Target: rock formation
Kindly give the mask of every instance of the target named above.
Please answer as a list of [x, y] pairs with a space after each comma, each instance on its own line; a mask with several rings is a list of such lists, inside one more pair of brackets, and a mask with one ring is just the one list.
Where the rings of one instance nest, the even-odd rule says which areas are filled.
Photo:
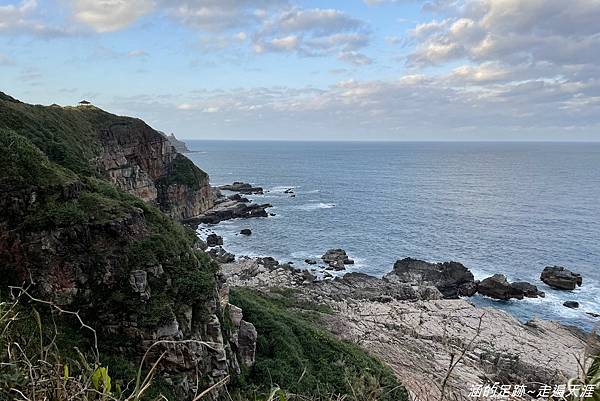
[[472, 273], [463, 265], [457, 262], [431, 263], [411, 258], [407, 258], [402, 260], [398, 260], [394, 265], [393, 271], [383, 277], [390, 282], [413, 283], [411, 284], [434, 286], [442, 293], [445, 298], [456, 298], [462, 295], [468, 295], [473, 293], [474, 277]]
[[[307, 303], [316, 303], [328, 307], [329, 311], [320, 315], [320, 320], [334, 333], [341, 338], [359, 345], [388, 364], [403, 384], [418, 400], [439, 400], [442, 385], [445, 381], [445, 399], [468, 401], [471, 386], [489, 383], [542, 383], [550, 385], [564, 384], [579, 373], [578, 359], [586, 353], [588, 340], [585, 335], [555, 322], [536, 320], [523, 324], [505, 312], [494, 308], [478, 308], [461, 299], [442, 299], [442, 293], [435, 287], [395, 280], [380, 279], [357, 273], [346, 274], [343, 278], [312, 283], [305, 281], [299, 273], [281, 268], [268, 269], [250, 258], [222, 266], [223, 274], [230, 286], [255, 288], [268, 295], [272, 288], [289, 288], [286, 294]], [[431, 266], [420, 265], [430, 283], [441, 283], [443, 289], [447, 289], [450, 283], [463, 282], [455, 278], [441, 282], [438, 273], [430, 273]], [[436, 271], [458, 270], [464, 272], [459, 266], [452, 268], [433, 265]], [[276, 292], [271, 295], [276, 299], [281, 296]], [[456, 365], [452, 371], [448, 368], [452, 363]]]
[[549, 266], [544, 269], [540, 277], [541, 281], [552, 287], [563, 290], [573, 290], [577, 287], [582, 285], [582, 278], [580, 274], [571, 271], [563, 267], [557, 266]]
[[321, 258], [327, 265], [333, 269], [338, 271], [345, 270], [345, 265], [354, 264], [354, 260], [350, 259], [347, 254], [343, 249], [329, 249]]
[[234, 182], [233, 184], [225, 185], [220, 186], [219, 189], [222, 190], [237, 192], [244, 194], [263, 194], [263, 188], [259, 187], [253, 187], [251, 184], [242, 182]]
[[[248, 324], [242, 321], [231, 329], [224, 325], [228, 303], [227, 291], [217, 273], [218, 266], [200, 250], [195, 235], [160, 211], [155, 204], [179, 219], [210, 206], [210, 201], [203, 198], [204, 204], [186, 206], [208, 186], [208, 178], [198, 169], [181, 168], [191, 163], [176, 154], [161, 135], [139, 120], [114, 116], [94, 107], [70, 108], [31, 106], [0, 95], [0, 204], [0, 292], [10, 285], [30, 284], [29, 290], [40, 298], [50, 301], [65, 309], [77, 311], [97, 331], [100, 349], [103, 353], [120, 355], [127, 360], [139, 362], [147, 349], [158, 340], [188, 340], [174, 345], [160, 344], [153, 348], [146, 362], [151, 364], [165, 352], [158, 369], [164, 378], [170, 380], [179, 399], [188, 399], [194, 394], [197, 374], [201, 376], [204, 389], [253, 362], [252, 343], [256, 337]], [[164, 192], [179, 186], [186, 199], [180, 204], [177, 198], [164, 197]]]

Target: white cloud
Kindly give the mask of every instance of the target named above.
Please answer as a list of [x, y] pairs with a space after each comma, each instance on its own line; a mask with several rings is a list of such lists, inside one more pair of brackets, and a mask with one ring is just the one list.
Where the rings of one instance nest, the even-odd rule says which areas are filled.
[[257, 53], [272, 52], [293, 52], [302, 56], [315, 56], [336, 55], [341, 60], [356, 64], [367, 65], [367, 57], [356, 51], [367, 46], [370, 39], [370, 33], [364, 23], [338, 10], [330, 9], [308, 9], [290, 8], [264, 21], [262, 28], [253, 37], [254, 48]]
[[37, 18], [36, 13], [38, 13], [38, 4], [36, 0], [22, 0], [21, 2], [14, 4], [0, 5], [0, 33], [9, 34], [22, 34], [39, 36], [44, 37], [52, 37], [65, 36], [72, 33], [68, 30], [63, 28], [59, 28], [46, 25], [40, 18]]
[[88, 25], [99, 33], [116, 31], [125, 28], [142, 16], [152, 11], [155, 5], [154, 0], [70, 0], [74, 18]]

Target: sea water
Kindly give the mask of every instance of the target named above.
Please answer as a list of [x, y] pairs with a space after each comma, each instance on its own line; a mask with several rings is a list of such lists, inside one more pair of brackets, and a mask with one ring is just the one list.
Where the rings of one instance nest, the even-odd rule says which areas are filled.
[[[242, 181], [266, 188], [266, 194], [249, 196], [255, 202], [272, 204], [275, 217], [229, 221], [207, 228], [224, 236], [226, 249], [240, 256], [272, 256], [282, 261], [292, 261], [298, 267], [305, 267], [304, 258], [318, 258], [329, 248], [344, 248], [357, 263], [347, 269], [379, 276], [391, 271], [396, 260], [410, 257], [433, 261], [458, 261], [466, 265], [479, 280], [496, 273], [504, 274], [512, 281], [529, 281], [546, 292], [546, 298], [503, 302], [478, 296], [471, 299], [478, 305], [492, 305], [507, 310], [523, 321], [536, 317], [555, 319], [589, 329], [598, 321], [584, 312], [600, 312], [600, 144], [580, 143], [382, 143], [348, 142], [186, 141], [193, 151], [187, 156], [209, 174], [213, 185]], [[541, 272], [548, 265], [561, 265], [583, 275], [583, 286], [572, 292], [553, 290], [538, 280]], [[571, 310], [561, 305], [567, 300], [579, 301], [581, 309]], [[238, 235], [242, 228], [252, 228], [252, 236]], [[284, 192], [292, 187], [295, 198]]]

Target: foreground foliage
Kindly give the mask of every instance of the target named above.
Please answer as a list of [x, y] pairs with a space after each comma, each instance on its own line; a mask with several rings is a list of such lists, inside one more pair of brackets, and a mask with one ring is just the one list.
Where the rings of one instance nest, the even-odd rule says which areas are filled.
[[246, 289], [236, 289], [231, 292], [231, 302], [244, 310], [244, 319], [255, 325], [258, 332], [256, 363], [254, 367], [240, 378], [239, 386], [253, 389], [254, 394], [265, 394], [274, 386], [285, 389], [288, 399], [311, 399], [318, 400], [343, 399], [349, 401], [367, 401], [372, 400], [387, 401], [399, 401], [407, 399], [406, 392], [389, 369], [354, 345], [338, 340], [315, 324], [312, 312], [307, 316], [298, 311], [294, 313], [287, 300], [280, 301], [271, 299]]

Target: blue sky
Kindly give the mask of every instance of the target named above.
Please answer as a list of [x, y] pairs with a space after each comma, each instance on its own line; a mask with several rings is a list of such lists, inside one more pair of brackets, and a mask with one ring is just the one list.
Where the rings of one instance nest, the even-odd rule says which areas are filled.
[[600, 121], [600, 4], [599, 0], [573, 0], [567, 9], [561, 0], [362, 0], [328, 1], [260, 0], [0, 0], [0, 89], [26, 102], [70, 105], [84, 98], [109, 111], [141, 117], [154, 127], [187, 138], [248, 139], [453, 140], [598, 140]]

